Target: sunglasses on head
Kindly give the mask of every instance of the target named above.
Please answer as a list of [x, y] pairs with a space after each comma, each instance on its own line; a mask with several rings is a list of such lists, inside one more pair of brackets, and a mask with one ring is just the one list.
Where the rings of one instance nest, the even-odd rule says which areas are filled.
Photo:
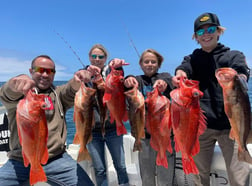
[[98, 55], [94, 54], [90, 56], [94, 59], [96, 59], [98, 57], [100, 59], [102, 59], [106, 56], [102, 55]]
[[48, 75], [53, 74], [56, 72], [55, 69], [51, 69], [40, 67], [33, 67], [33, 70], [36, 72], [40, 72], [38, 73], [43, 74], [45, 71]]
[[217, 28], [216, 26], [211, 26], [206, 29], [203, 29], [203, 28], [196, 31], [196, 33], [198, 36], [202, 36], [205, 32], [206, 30], [207, 32], [207, 33], [211, 34], [215, 33], [215, 32]]

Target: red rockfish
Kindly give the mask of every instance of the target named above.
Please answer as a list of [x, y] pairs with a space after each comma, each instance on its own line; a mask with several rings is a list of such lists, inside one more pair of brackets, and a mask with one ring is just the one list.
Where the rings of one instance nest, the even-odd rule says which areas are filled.
[[184, 173], [187, 174], [193, 173], [194, 174], [198, 174], [199, 172], [192, 157], [199, 153], [200, 149], [199, 140], [199, 136], [205, 131], [206, 127], [206, 121], [204, 116], [203, 111], [200, 107], [199, 99], [204, 95], [199, 89], [199, 82], [194, 80], [186, 80], [182, 78], [180, 80], [180, 87], [170, 92], [170, 95], [172, 99], [171, 106], [171, 116], [173, 132], [174, 132], [175, 148], [176, 152], [181, 151], [182, 158], [182, 162]]
[[30, 90], [24, 98], [20, 100], [17, 106], [16, 117], [18, 132], [20, 143], [22, 147], [22, 152], [24, 163], [25, 168], [30, 164], [30, 184], [33, 185], [39, 182], [46, 182], [47, 178], [45, 173], [41, 164], [46, 164], [48, 160], [48, 150], [47, 145], [48, 133], [47, 122], [45, 114], [46, 105], [45, 100], [46, 95], [40, 95], [35, 93]]
[[103, 103], [106, 103], [107, 107], [110, 112], [110, 121], [112, 124], [115, 120], [117, 129], [117, 136], [128, 133], [123, 123], [123, 121], [127, 121], [128, 119], [126, 107], [126, 101], [124, 91], [124, 85], [123, 81], [124, 81], [123, 71], [121, 70], [117, 70], [112, 67], [110, 72], [106, 79], [105, 84], [105, 93], [103, 99]]
[[151, 136], [150, 140], [150, 144], [152, 148], [156, 151], [157, 151], [156, 163], [157, 165], [161, 165], [166, 168], [168, 168], [168, 164], [167, 160], [166, 151], [172, 152], [171, 142], [170, 138], [171, 134], [170, 113], [170, 102], [168, 98], [163, 95], [159, 92], [157, 87], [151, 92], [147, 92], [147, 97], [145, 101], [147, 105], [146, 127]]

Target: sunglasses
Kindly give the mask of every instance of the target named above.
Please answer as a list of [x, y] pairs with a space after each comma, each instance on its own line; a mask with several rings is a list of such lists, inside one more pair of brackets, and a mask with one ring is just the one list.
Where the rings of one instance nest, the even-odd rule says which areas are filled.
[[100, 59], [102, 59], [106, 56], [102, 55], [98, 55], [94, 54], [90, 56], [94, 59], [96, 59], [98, 57]]
[[57, 71], [55, 69], [51, 69], [40, 67], [33, 67], [33, 70], [36, 72], [40, 72], [38, 73], [43, 74], [45, 71], [48, 75], [53, 74]]
[[202, 36], [205, 32], [206, 30], [207, 32], [207, 33], [211, 34], [215, 33], [215, 32], [217, 28], [216, 26], [211, 26], [206, 29], [203, 29], [203, 28], [196, 31], [196, 33], [198, 36]]

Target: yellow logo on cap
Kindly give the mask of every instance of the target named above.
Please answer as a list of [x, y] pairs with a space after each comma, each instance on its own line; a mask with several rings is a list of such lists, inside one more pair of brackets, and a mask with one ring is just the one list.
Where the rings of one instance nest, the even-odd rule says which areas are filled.
[[200, 20], [200, 22], [204, 22], [210, 19], [209, 16], [203, 16]]

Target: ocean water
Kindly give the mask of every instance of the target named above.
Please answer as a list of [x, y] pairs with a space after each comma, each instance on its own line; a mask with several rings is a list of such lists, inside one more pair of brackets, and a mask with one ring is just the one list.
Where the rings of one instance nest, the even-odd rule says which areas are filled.
[[[76, 131], [75, 128], [75, 123], [73, 121], [73, 115], [74, 109], [72, 108], [68, 110], [66, 114], [67, 128], [68, 133], [67, 136], [67, 144], [71, 144], [73, 140]], [[252, 79], [251, 77], [248, 83], [248, 92], [250, 100], [251, 108], [252, 106]], [[56, 81], [55, 80], [54, 85], [60, 85], [66, 83], [66, 81]], [[130, 127], [129, 122], [124, 122], [125, 126], [128, 132], [130, 132]], [[5, 82], [0, 82], [0, 88], [4, 83]], [[2, 104], [0, 101], [0, 106], [2, 106]]]

